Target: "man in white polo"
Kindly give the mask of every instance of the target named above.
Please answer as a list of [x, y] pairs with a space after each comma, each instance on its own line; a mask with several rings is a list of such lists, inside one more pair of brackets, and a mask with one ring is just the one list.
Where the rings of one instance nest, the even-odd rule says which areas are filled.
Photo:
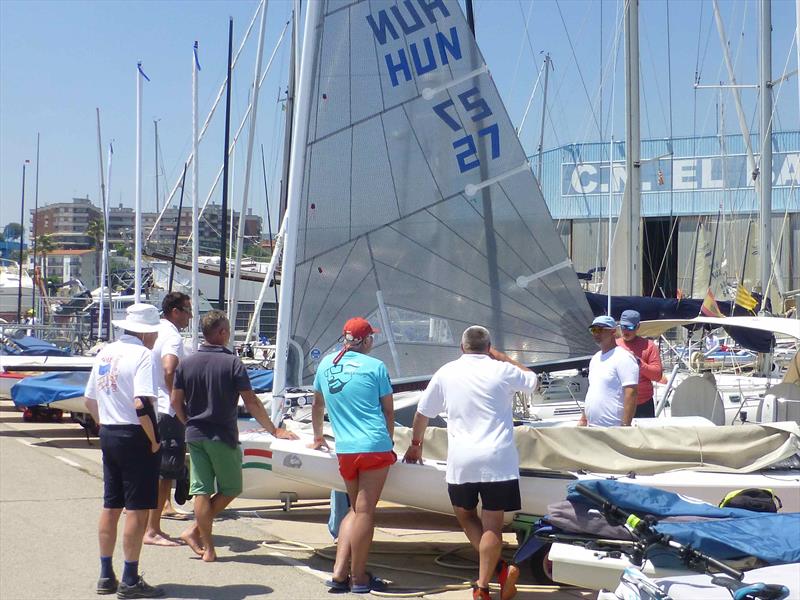
[[[148, 585], [138, 574], [138, 563], [149, 510], [155, 508], [158, 494], [159, 443], [154, 402], [156, 394], [153, 382], [152, 349], [160, 323], [158, 310], [152, 305], [137, 303], [127, 308], [125, 320], [112, 320], [112, 324], [124, 331], [119, 340], [104, 347], [97, 356], [85, 392], [87, 407], [99, 425], [104, 477], [104, 502], [99, 523], [99, 539], [101, 570], [96, 589], [98, 594], [116, 594], [119, 599], [159, 597], [165, 595], [162, 589]], [[124, 568], [121, 582], [115, 577], [112, 561], [117, 535], [117, 526], [124, 507], [126, 514], [123, 535]]]
[[170, 499], [170, 493], [174, 482], [185, 477], [185, 427], [176, 416], [170, 401], [175, 372], [179, 363], [184, 357], [184, 345], [180, 330], [189, 326], [192, 316], [191, 298], [185, 293], [174, 291], [167, 294], [162, 301], [162, 316], [156, 341], [153, 347], [154, 384], [157, 392], [158, 427], [161, 444], [159, 482], [159, 492], [157, 506], [150, 513], [144, 539], [145, 544], [164, 546], [176, 546], [180, 545], [161, 529], [162, 512], [166, 518], [180, 518], [185, 516], [173, 508]]
[[[421, 462], [423, 436], [429, 420], [442, 412], [446, 412], [448, 443], [446, 480], [455, 515], [472, 545], [479, 554], [479, 576], [473, 591], [473, 600], [490, 600], [488, 586], [493, 574], [497, 573], [501, 589], [501, 600], [508, 600], [515, 595], [519, 568], [500, 560], [504, 511], [518, 511], [521, 507], [519, 484], [519, 459], [513, 436], [513, 397], [515, 392], [533, 392], [538, 384], [538, 378], [530, 369], [491, 347], [490, 332], [482, 326], [471, 326], [463, 332], [461, 343], [462, 357], [442, 366], [434, 375], [420, 399], [413, 423], [412, 441], [404, 456], [404, 462]], [[477, 510], [479, 496], [482, 505], [479, 517]]]
[[635, 414], [637, 402], [637, 388], [639, 380], [639, 368], [633, 355], [623, 348], [618, 346], [616, 340], [617, 324], [613, 317], [604, 315], [595, 318], [589, 328], [594, 341], [600, 346], [600, 350], [592, 357], [589, 367], [589, 386], [585, 399], [584, 411], [578, 425], [603, 426], [629, 426]]

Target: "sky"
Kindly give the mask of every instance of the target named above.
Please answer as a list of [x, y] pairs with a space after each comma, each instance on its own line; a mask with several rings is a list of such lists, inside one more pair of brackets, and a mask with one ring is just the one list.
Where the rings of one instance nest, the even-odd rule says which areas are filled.
[[[257, 8], [257, 0], [171, 0], [153, 1], [1, 0], [0, 5], [0, 225], [20, 219], [23, 161], [30, 160], [26, 168], [26, 222], [35, 197], [36, 141], [40, 134], [38, 202], [40, 206], [84, 196], [99, 204], [99, 177], [96, 108], [100, 109], [104, 162], [110, 141], [115, 145], [109, 196], [112, 205], [133, 206], [135, 193], [136, 65], [139, 60], [151, 81], [144, 83], [142, 118], [142, 193], [144, 210], [156, 209], [155, 119], [159, 130], [159, 205], [178, 180], [191, 148], [191, 74], [193, 41], [198, 40], [201, 66], [199, 104], [202, 123], [225, 77], [228, 19], [234, 19], [234, 52]], [[624, 75], [621, 0], [474, 0], [477, 41], [528, 155], [534, 154], [539, 143], [543, 82], [531, 97], [545, 52], [552, 58], [544, 133], [544, 149], [579, 142], [624, 139]], [[642, 0], [640, 7], [641, 130], [643, 139], [717, 134], [720, 126], [718, 104], [724, 104], [726, 133], [738, 133], [731, 92], [693, 88], [697, 76], [704, 86], [728, 81], [710, 0]], [[270, 201], [278, 196], [284, 113], [280, 98], [288, 77], [289, 33], [278, 43], [292, 9], [289, 0], [269, 0], [264, 65], [276, 47], [274, 62], [261, 89], [249, 206], [265, 217], [267, 204], [260, 152], [263, 144]], [[739, 83], [756, 83], [758, 75], [758, 8], [756, 0], [721, 0], [720, 8]], [[797, 68], [794, 40], [796, 18], [794, 0], [773, 0], [773, 79]], [[233, 75], [231, 128], [234, 133], [246, 110], [255, 68], [257, 22]], [[222, 162], [223, 111], [221, 105], [200, 148], [200, 188], [204, 199]], [[775, 130], [800, 129], [800, 106], [797, 80], [793, 76], [776, 87]], [[234, 158], [232, 201], [240, 206], [244, 183], [245, 143], [241, 143]], [[741, 95], [750, 128], [758, 130], [757, 90], [743, 89]], [[221, 201], [219, 187], [211, 200]]]

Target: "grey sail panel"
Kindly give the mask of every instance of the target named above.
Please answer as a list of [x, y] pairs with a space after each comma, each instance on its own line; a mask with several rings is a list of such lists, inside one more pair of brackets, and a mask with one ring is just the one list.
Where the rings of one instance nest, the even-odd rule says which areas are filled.
[[319, 357], [336, 346], [344, 320], [355, 315], [366, 316], [383, 330], [376, 338], [374, 355], [386, 362], [392, 377], [425, 377], [458, 355], [461, 331], [471, 324], [486, 324], [501, 347], [525, 363], [587, 355], [595, 350], [586, 328], [592, 315], [507, 114], [456, 0], [366, 0], [327, 2], [319, 31], [301, 206], [291, 331], [302, 352], [303, 382], [311, 381]]

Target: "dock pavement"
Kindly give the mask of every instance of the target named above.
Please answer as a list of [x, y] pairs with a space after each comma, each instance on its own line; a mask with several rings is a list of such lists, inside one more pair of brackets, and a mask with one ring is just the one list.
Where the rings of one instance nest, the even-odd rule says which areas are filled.
[[[98, 439], [87, 440], [82, 429], [65, 415], [63, 423], [26, 423], [10, 401], [0, 401], [0, 597], [4, 600], [77, 600], [102, 598], [93, 593], [99, 566], [96, 527], [102, 500], [102, 469]], [[364, 598], [355, 594], [331, 594], [323, 583], [330, 575], [335, 546], [327, 528], [329, 509], [326, 502], [300, 502], [286, 512], [276, 500], [236, 500], [213, 525], [218, 555], [217, 563], [203, 563], [186, 547], [143, 547], [139, 569], [150, 584], [163, 586], [167, 598], [209, 600]], [[392, 582], [388, 594], [373, 594], [367, 597], [420, 597], [445, 600], [471, 599], [469, 589], [440, 589], [476, 578], [475, 558], [454, 518], [383, 503], [379, 507], [370, 565], [371, 572]], [[593, 592], [556, 586], [536, 586], [524, 569], [519, 600], [571, 600], [596, 597]], [[177, 536], [185, 525], [182, 521], [163, 520], [165, 532]], [[117, 573], [122, 571], [121, 529], [114, 560]], [[506, 539], [513, 547], [514, 535], [508, 532]], [[190, 502], [182, 508], [191, 511]]]

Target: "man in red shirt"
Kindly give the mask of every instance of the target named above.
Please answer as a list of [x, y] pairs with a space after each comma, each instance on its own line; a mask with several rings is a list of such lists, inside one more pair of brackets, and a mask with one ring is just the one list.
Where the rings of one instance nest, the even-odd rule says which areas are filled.
[[616, 340], [618, 346], [623, 347], [634, 355], [639, 365], [639, 377], [637, 406], [634, 418], [655, 418], [654, 391], [652, 382], [661, 380], [663, 373], [659, 350], [652, 340], [642, 338], [638, 334], [640, 319], [640, 313], [634, 310], [624, 310], [619, 321], [622, 337]]

